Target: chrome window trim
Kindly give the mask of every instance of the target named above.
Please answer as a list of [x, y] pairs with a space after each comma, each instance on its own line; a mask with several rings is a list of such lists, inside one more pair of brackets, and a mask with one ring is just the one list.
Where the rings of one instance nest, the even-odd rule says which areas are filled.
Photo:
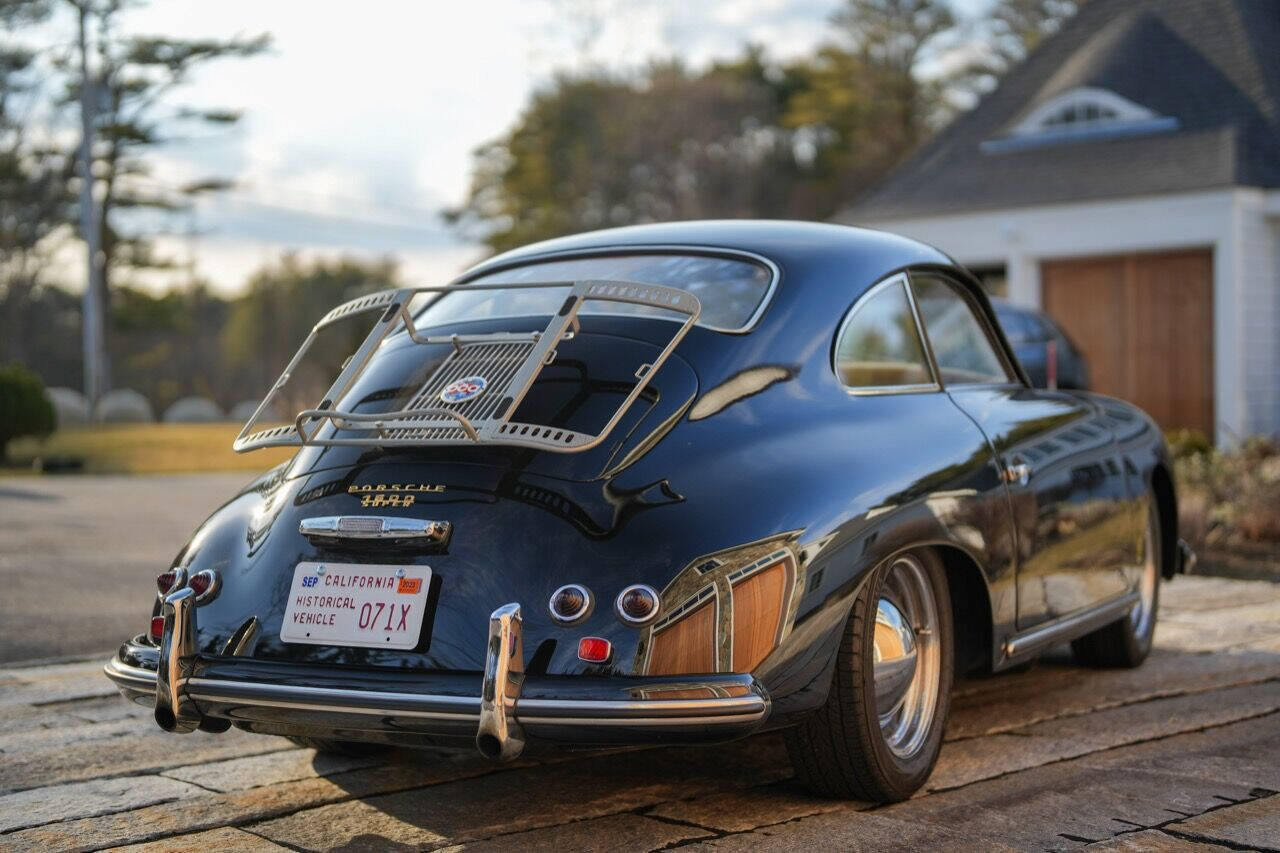
[[[902, 394], [939, 393], [944, 390], [939, 378], [939, 373], [923, 329], [923, 323], [917, 307], [907, 273], [903, 271], [891, 275], [874, 284], [849, 307], [837, 330], [831, 351], [830, 366], [836, 380], [849, 396], [880, 396]], [[933, 383], [917, 383], [898, 385], [864, 386], [851, 386], [845, 383], [838, 368], [837, 362], [840, 343], [849, 324], [863, 307], [877, 295], [895, 285], [901, 285], [911, 310], [917, 335], [925, 360], [924, 366], [933, 378]]]
[[[953, 277], [939, 271], [931, 269], [902, 273], [908, 280], [908, 290], [914, 308], [916, 303], [914, 278], [934, 276], [954, 291], [970, 310], [1005, 372], [1006, 378], [1002, 381], [950, 383], [957, 388], [1001, 388], [1013, 386], [1020, 388], [1029, 387], [1021, 380], [1021, 371], [1015, 368], [1012, 351], [1007, 351], [1000, 336], [996, 335], [986, 314], [981, 310], [965, 287]], [[942, 372], [938, 365], [926, 324], [917, 311], [917, 321], [922, 331], [928, 356], [934, 369], [934, 375], [941, 387], [949, 387], [942, 382]]]
[[[724, 334], [742, 335], [753, 331], [772, 301], [781, 277], [781, 268], [766, 256], [746, 250], [698, 244], [642, 244], [633, 246], [623, 245], [578, 249], [566, 249], [516, 259], [454, 279], [449, 285], [462, 287], [485, 276], [528, 265], [545, 262], [636, 254], [658, 254], [671, 253], [740, 259], [755, 262], [767, 268], [770, 273], [770, 280], [757, 308], [744, 324], [736, 328], [726, 328], [698, 322], [697, 327]], [[584, 316], [634, 317], [638, 315], [603, 312], [592, 312]]]

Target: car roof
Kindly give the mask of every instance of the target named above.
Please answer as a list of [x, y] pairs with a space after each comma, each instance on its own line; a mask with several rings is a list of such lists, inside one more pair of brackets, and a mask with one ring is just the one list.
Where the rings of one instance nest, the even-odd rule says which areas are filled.
[[790, 271], [799, 264], [821, 257], [855, 262], [883, 274], [907, 265], [927, 263], [953, 265], [953, 261], [941, 252], [920, 242], [886, 232], [833, 224], [787, 220], [702, 220], [639, 225], [601, 230], [547, 240], [511, 250], [480, 263], [459, 277], [459, 281], [465, 281], [500, 267], [545, 257], [618, 248], [665, 248], [724, 249], [761, 255]]
[[[454, 283], [463, 283], [500, 269], [551, 258], [632, 249], [651, 251], [663, 249], [744, 252], [761, 256], [778, 267], [778, 284], [754, 330], [775, 340], [777, 357], [799, 356], [812, 350], [807, 341], [834, 333], [840, 319], [861, 295], [891, 273], [914, 267], [940, 267], [954, 273], [954, 278], [969, 288], [984, 311], [991, 311], [986, 294], [974, 278], [944, 253], [921, 242], [887, 232], [842, 225], [792, 220], [697, 220], [619, 227], [552, 239], [517, 248], [481, 262], [458, 277]], [[989, 315], [991, 324], [1009, 352], [993, 313]]]

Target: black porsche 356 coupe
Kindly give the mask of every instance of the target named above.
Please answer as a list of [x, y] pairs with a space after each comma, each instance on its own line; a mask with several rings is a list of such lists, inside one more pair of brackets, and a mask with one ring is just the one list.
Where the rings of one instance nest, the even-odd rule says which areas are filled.
[[[798, 777], [823, 794], [886, 801], [906, 798], [927, 779], [939, 752], [955, 674], [1001, 670], [1068, 640], [1082, 662], [1134, 667], [1150, 650], [1161, 577], [1172, 578], [1192, 557], [1176, 535], [1176, 501], [1162, 432], [1136, 407], [1098, 394], [1031, 389], [974, 278], [935, 249], [887, 234], [836, 226], [779, 222], [705, 222], [632, 227], [555, 240], [489, 259], [447, 287], [388, 290], [349, 301], [323, 317], [234, 447], [299, 446], [297, 453], [218, 509], [161, 575], [150, 631], [124, 643], [105, 670], [128, 698], [150, 705], [164, 730], [224, 732], [231, 724], [337, 751], [383, 744], [469, 748], [507, 760], [527, 747], [712, 742], [783, 727]], [[371, 328], [323, 395], [286, 422], [266, 425], [304, 356], [333, 324], [357, 318]]]

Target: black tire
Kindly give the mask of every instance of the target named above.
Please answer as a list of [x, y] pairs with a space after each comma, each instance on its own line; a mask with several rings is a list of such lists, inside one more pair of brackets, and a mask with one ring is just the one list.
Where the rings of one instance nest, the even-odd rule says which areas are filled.
[[345, 741], [323, 738], [296, 736], [289, 736], [288, 739], [302, 747], [314, 749], [318, 752], [360, 758], [381, 756], [388, 751], [389, 747], [385, 744], [350, 741]]
[[1100, 668], [1135, 668], [1143, 662], [1151, 650], [1158, 611], [1162, 561], [1160, 521], [1153, 494], [1150, 500], [1147, 540], [1151, 565], [1144, 565], [1144, 571], [1153, 572], [1154, 582], [1149, 602], [1144, 602], [1142, 607], [1151, 609], [1149, 613], [1144, 612], [1137, 618], [1129, 615], [1071, 642], [1073, 653], [1079, 663]]
[[888, 573], [900, 558], [896, 557], [877, 568], [857, 596], [843, 634], [830, 691], [824, 706], [786, 733], [786, 742], [797, 779], [816, 793], [827, 796], [884, 803], [906, 800], [926, 782], [939, 755], [948, 713], [953, 675], [952, 615], [946, 575], [941, 561], [933, 551], [925, 549], [906, 554], [918, 562], [932, 589], [936, 611], [934, 632], [937, 636], [938, 674], [932, 716], [922, 742], [907, 758], [892, 752], [883, 734], [877, 709], [874, 680], [874, 635], [877, 606]]

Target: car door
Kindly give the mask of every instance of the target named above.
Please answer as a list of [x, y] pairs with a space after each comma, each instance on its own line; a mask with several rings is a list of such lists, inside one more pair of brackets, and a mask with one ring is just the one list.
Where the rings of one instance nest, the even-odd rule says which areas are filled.
[[1131, 586], [1134, 568], [1141, 556], [1142, 520], [1137, 517], [1111, 431], [1094, 405], [1085, 398], [1067, 392], [1027, 388], [1012, 369], [1009, 354], [993, 333], [985, 314], [964, 285], [940, 273], [912, 273], [911, 284], [926, 332], [927, 346], [946, 391], [985, 433], [1005, 480], [1017, 539], [1017, 626], [1020, 630], [1075, 613], [1124, 594]]

